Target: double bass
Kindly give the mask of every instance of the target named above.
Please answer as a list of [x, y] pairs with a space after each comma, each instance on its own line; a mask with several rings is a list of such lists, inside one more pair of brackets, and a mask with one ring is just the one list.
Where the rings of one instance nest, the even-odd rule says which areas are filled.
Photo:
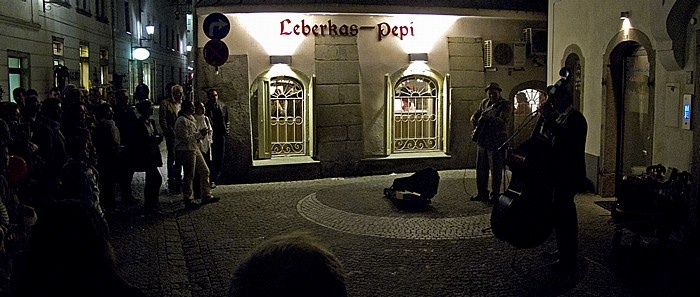
[[[553, 229], [552, 205], [553, 197], [553, 182], [551, 157], [552, 153], [551, 140], [536, 129], [532, 136], [514, 150], [507, 160], [512, 177], [507, 190], [495, 201], [490, 219], [492, 232], [496, 238], [507, 242], [517, 248], [534, 248], [544, 243], [549, 237]], [[553, 104], [552, 100], [558, 96], [558, 92], [566, 92], [565, 88], [570, 79], [570, 73], [567, 68], [562, 68], [559, 73], [561, 77], [551, 88], [548, 95], [549, 100], [544, 104]], [[544, 121], [540, 115], [536, 127], [540, 127]]]

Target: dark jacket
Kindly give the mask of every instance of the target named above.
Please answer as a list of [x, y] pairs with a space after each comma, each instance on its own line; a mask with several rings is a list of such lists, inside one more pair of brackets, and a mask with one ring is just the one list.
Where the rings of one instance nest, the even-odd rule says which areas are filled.
[[145, 121], [139, 118], [133, 127], [132, 142], [128, 149], [130, 151], [129, 155], [133, 170], [137, 172], [143, 172], [150, 168], [156, 167], [160, 167], [163, 165], [159, 146], [163, 139], [162, 135], [157, 130], [155, 121], [152, 119], [148, 119]]
[[228, 132], [229, 120], [229, 115], [227, 105], [220, 102], [215, 103], [210, 99], [205, 105], [206, 114], [212, 122], [213, 137], [217, 138], [222, 137]]
[[[495, 150], [508, 139], [508, 129], [512, 113], [512, 103], [502, 98], [494, 103], [490, 102], [489, 98], [485, 98], [480, 104], [478, 109], [471, 118], [472, 123], [475, 127], [475, 129], [480, 130], [478, 138], [476, 140], [477, 144], [489, 150]], [[476, 128], [478, 125], [483, 127]]]

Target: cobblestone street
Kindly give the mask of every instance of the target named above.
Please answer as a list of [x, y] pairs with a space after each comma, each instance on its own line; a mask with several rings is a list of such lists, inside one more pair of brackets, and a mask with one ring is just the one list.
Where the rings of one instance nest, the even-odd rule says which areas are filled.
[[[578, 209], [580, 248], [577, 270], [571, 274], [550, 271], [540, 253], [556, 247], [552, 237], [539, 248], [517, 251], [514, 266], [510, 266], [515, 249], [493, 237], [489, 230], [490, 207], [482, 202], [472, 202], [467, 199], [474, 190], [473, 170], [442, 171], [439, 192], [427, 208], [412, 211], [398, 208], [382, 195], [382, 189], [391, 185], [393, 179], [407, 174], [255, 184], [221, 185], [212, 191], [222, 202], [186, 212], [179, 196], [162, 193], [161, 200], [164, 216], [142, 216], [142, 205], [121, 206], [122, 213], [111, 221], [113, 243], [120, 266], [133, 284], [144, 289], [151, 296], [226, 296], [230, 275], [247, 251], [269, 237], [295, 231], [307, 231], [318, 237], [338, 255], [347, 273], [349, 296], [374, 296], [697, 296], [698, 261], [696, 256], [690, 260], [673, 244], [661, 246], [651, 239], [643, 240], [639, 246], [631, 247], [633, 240], [625, 237], [619, 251], [613, 252], [611, 240], [614, 229], [608, 222], [610, 212], [601, 206], [612, 200], [593, 195], [579, 195], [576, 199]], [[143, 176], [137, 172], [134, 190], [141, 191]]]

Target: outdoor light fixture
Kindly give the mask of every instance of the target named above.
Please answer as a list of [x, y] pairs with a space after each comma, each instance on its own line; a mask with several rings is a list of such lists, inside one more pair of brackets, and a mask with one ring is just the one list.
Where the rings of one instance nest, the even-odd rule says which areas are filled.
[[189, 52], [190, 52], [192, 48], [192, 45], [189, 41], [186, 46], [186, 51]]
[[627, 11], [623, 11], [622, 13], [621, 11], [620, 18], [621, 20], [625, 20], [629, 18], [629, 12]]
[[146, 48], [142, 47], [136, 47], [138, 48], [133, 48], [132, 53], [133, 58], [139, 61], [142, 61], [148, 59], [150, 55], [150, 51]]
[[279, 64], [291, 65], [292, 56], [270, 56], [270, 65]]
[[418, 61], [427, 62], [428, 60], [428, 54], [426, 53], [412, 53], [410, 54], [409, 55], [409, 61], [411, 62]]
[[148, 35], [153, 35], [155, 30], [155, 26], [151, 23], [149, 22], [147, 26], [146, 24], [146, 31]]

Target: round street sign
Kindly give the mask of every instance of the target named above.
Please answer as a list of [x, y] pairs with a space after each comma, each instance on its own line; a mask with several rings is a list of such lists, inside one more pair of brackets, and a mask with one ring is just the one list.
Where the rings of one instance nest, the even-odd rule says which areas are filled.
[[222, 65], [226, 62], [229, 55], [229, 51], [227, 45], [223, 41], [219, 40], [212, 39], [207, 42], [204, 47], [203, 52], [204, 58], [207, 63], [213, 66], [217, 67]]
[[228, 19], [224, 14], [220, 13], [213, 13], [208, 15], [205, 19], [203, 23], [203, 28], [205, 35], [211, 39], [221, 39], [225, 37], [229, 33], [230, 29], [230, 23]]

